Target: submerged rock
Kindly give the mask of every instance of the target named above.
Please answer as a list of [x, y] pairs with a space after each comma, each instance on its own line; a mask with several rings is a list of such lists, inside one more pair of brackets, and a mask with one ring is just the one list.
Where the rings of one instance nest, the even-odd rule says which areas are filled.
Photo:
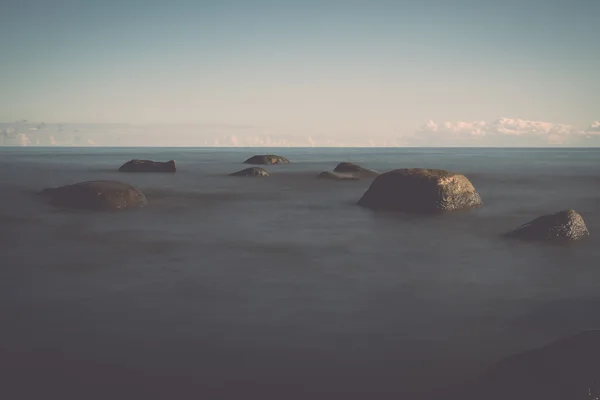
[[462, 399], [510, 400], [536, 400], [540, 399], [549, 400], [584, 400], [600, 399], [600, 330], [590, 330], [566, 337], [543, 347], [525, 352], [508, 358], [496, 364], [472, 387], [467, 390], [467, 395], [459, 397]]
[[528, 240], [551, 241], [574, 241], [589, 236], [589, 232], [583, 219], [575, 210], [565, 210], [556, 213], [539, 217], [506, 234], [507, 237]]
[[103, 210], [117, 210], [143, 207], [147, 205], [147, 200], [144, 194], [140, 190], [129, 184], [117, 181], [90, 181], [54, 188], [45, 189], [39, 194], [48, 199], [49, 204], [59, 207], [63, 207], [80, 209]]
[[279, 164], [290, 163], [290, 161], [284, 157], [276, 155], [256, 155], [249, 158], [243, 163], [248, 164], [264, 165]]
[[269, 176], [268, 172], [265, 169], [257, 167], [251, 167], [240, 171], [230, 174], [230, 176], [247, 177], [258, 177]]
[[148, 160], [141, 160], [135, 159], [125, 163], [119, 168], [118, 172], [176, 172], [176, 168], [175, 161], [171, 160], [166, 162], [160, 162]]
[[482, 200], [472, 184], [464, 175], [443, 170], [414, 168], [416, 169], [399, 169], [382, 174], [377, 177], [359, 201], [357, 205], [377, 210], [391, 210], [409, 212], [431, 212], [448, 211], [476, 207], [482, 205]]
[[336, 167], [333, 172], [339, 173], [350, 174], [357, 177], [357, 178], [362, 177], [375, 177], [379, 175], [378, 172], [370, 169], [364, 168], [356, 164], [347, 162], [340, 162]]
[[319, 179], [340, 180], [358, 180], [358, 178], [357, 177], [350, 174], [339, 173], [335, 172], [323, 171], [325, 172], [321, 172], [318, 176]]

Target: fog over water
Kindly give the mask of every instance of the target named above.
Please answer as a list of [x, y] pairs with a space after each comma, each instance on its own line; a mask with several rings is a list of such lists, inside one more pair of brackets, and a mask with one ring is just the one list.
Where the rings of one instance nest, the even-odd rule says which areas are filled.
[[[221, 148], [0, 148], [0, 375], [3, 397], [14, 399], [54, 398], [71, 399], [261, 398], [266, 399], [430, 399], [475, 376], [492, 363], [509, 355], [584, 329], [600, 328], [598, 251], [600, 226], [600, 149], [395, 149]], [[442, 168], [466, 174], [482, 196], [483, 208], [428, 217], [374, 212], [355, 205], [371, 181], [323, 181], [315, 178], [320, 171], [332, 170], [339, 161], [352, 161], [381, 172], [404, 167]], [[44, 188], [97, 179], [112, 179], [132, 183], [146, 194], [149, 204], [145, 209], [114, 213], [59, 210], [41, 202], [35, 193]], [[585, 241], [564, 246], [506, 241], [500, 235], [538, 216], [571, 207], [582, 215], [592, 235]], [[266, 167], [272, 176], [255, 179], [226, 176], [243, 168], [246, 157], [267, 152], [287, 157], [293, 163]], [[177, 161], [177, 174], [119, 174], [116, 168], [132, 158]]]

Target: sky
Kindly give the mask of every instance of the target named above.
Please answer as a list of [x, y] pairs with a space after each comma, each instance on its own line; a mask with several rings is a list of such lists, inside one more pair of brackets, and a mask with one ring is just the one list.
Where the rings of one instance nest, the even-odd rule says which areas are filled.
[[366, 139], [400, 145], [412, 142], [450, 145], [481, 136], [488, 142], [508, 129], [521, 132], [508, 137], [544, 134], [544, 141], [560, 143], [566, 133], [596, 135], [595, 125], [600, 117], [600, 0], [491, 0], [291, 1], [217, 0], [213, 1], [91, 0], [4, 0], [0, 2], [0, 88], [0, 122], [9, 123], [23, 119], [50, 124], [67, 123], [116, 123], [146, 125], [189, 125], [221, 127], [221, 137], [235, 127], [237, 137], [280, 134], [303, 137], [308, 142], [354, 143]]

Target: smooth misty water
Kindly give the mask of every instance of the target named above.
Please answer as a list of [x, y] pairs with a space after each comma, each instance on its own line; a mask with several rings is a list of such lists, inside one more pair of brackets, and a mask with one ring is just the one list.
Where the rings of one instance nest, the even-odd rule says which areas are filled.
[[[594, 149], [97, 149], [1, 148], [0, 153], [0, 387], [4, 398], [139, 399], [394, 399], [441, 398], [447, 388], [474, 377], [483, 368], [505, 356], [587, 328], [600, 328], [599, 258], [600, 206], [600, 150]], [[373, 212], [354, 205], [371, 181], [330, 182], [314, 179], [319, 171], [332, 170], [338, 161], [352, 161], [382, 171], [405, 167], [446, 168], [469, 176], [486, 204], [480, 209], [428, 217]], [[34, 193], [43, 188], [96, 179], [116, 179], [132, 183], [146, 193], [150, 207], [139, 211], [108, 213], [57, 210], [39, 202]], [[539, 215], [573, 207], [583, 215], [592, 235], [588, 240], [568, 246], [508, 242], [499, 235]], [[245, 157], [266, 152], [287, 156], [294, 164], [267, 167], [273, 176], [256, 180], [225, 176], [242, 168]], [[176, 174], [121, 174], [115, 170], [130, 158], [175, 159], [179, 169]]]

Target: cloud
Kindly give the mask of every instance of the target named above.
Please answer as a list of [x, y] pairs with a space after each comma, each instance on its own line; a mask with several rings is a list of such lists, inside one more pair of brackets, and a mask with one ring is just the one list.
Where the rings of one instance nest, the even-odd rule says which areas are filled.
[[[586, 131], [570, 125], [549, 122], [507, 118], [500, 118], [493, 121], [451, 121], [440, 123], [429, 120], [410, 138], [413, 145], [415, 144], [429, 146], [453, 146], [468, 145], [491, 146], [537, 146], [560, 145], [577, 145], [588, 136]], [[600, 131], [600, 122], [594, 122], [587, 131]]]
[[592, 132], [596, 132], [600, 133], [600, 121], [594, 121], [586, 130], [587, 133]]

